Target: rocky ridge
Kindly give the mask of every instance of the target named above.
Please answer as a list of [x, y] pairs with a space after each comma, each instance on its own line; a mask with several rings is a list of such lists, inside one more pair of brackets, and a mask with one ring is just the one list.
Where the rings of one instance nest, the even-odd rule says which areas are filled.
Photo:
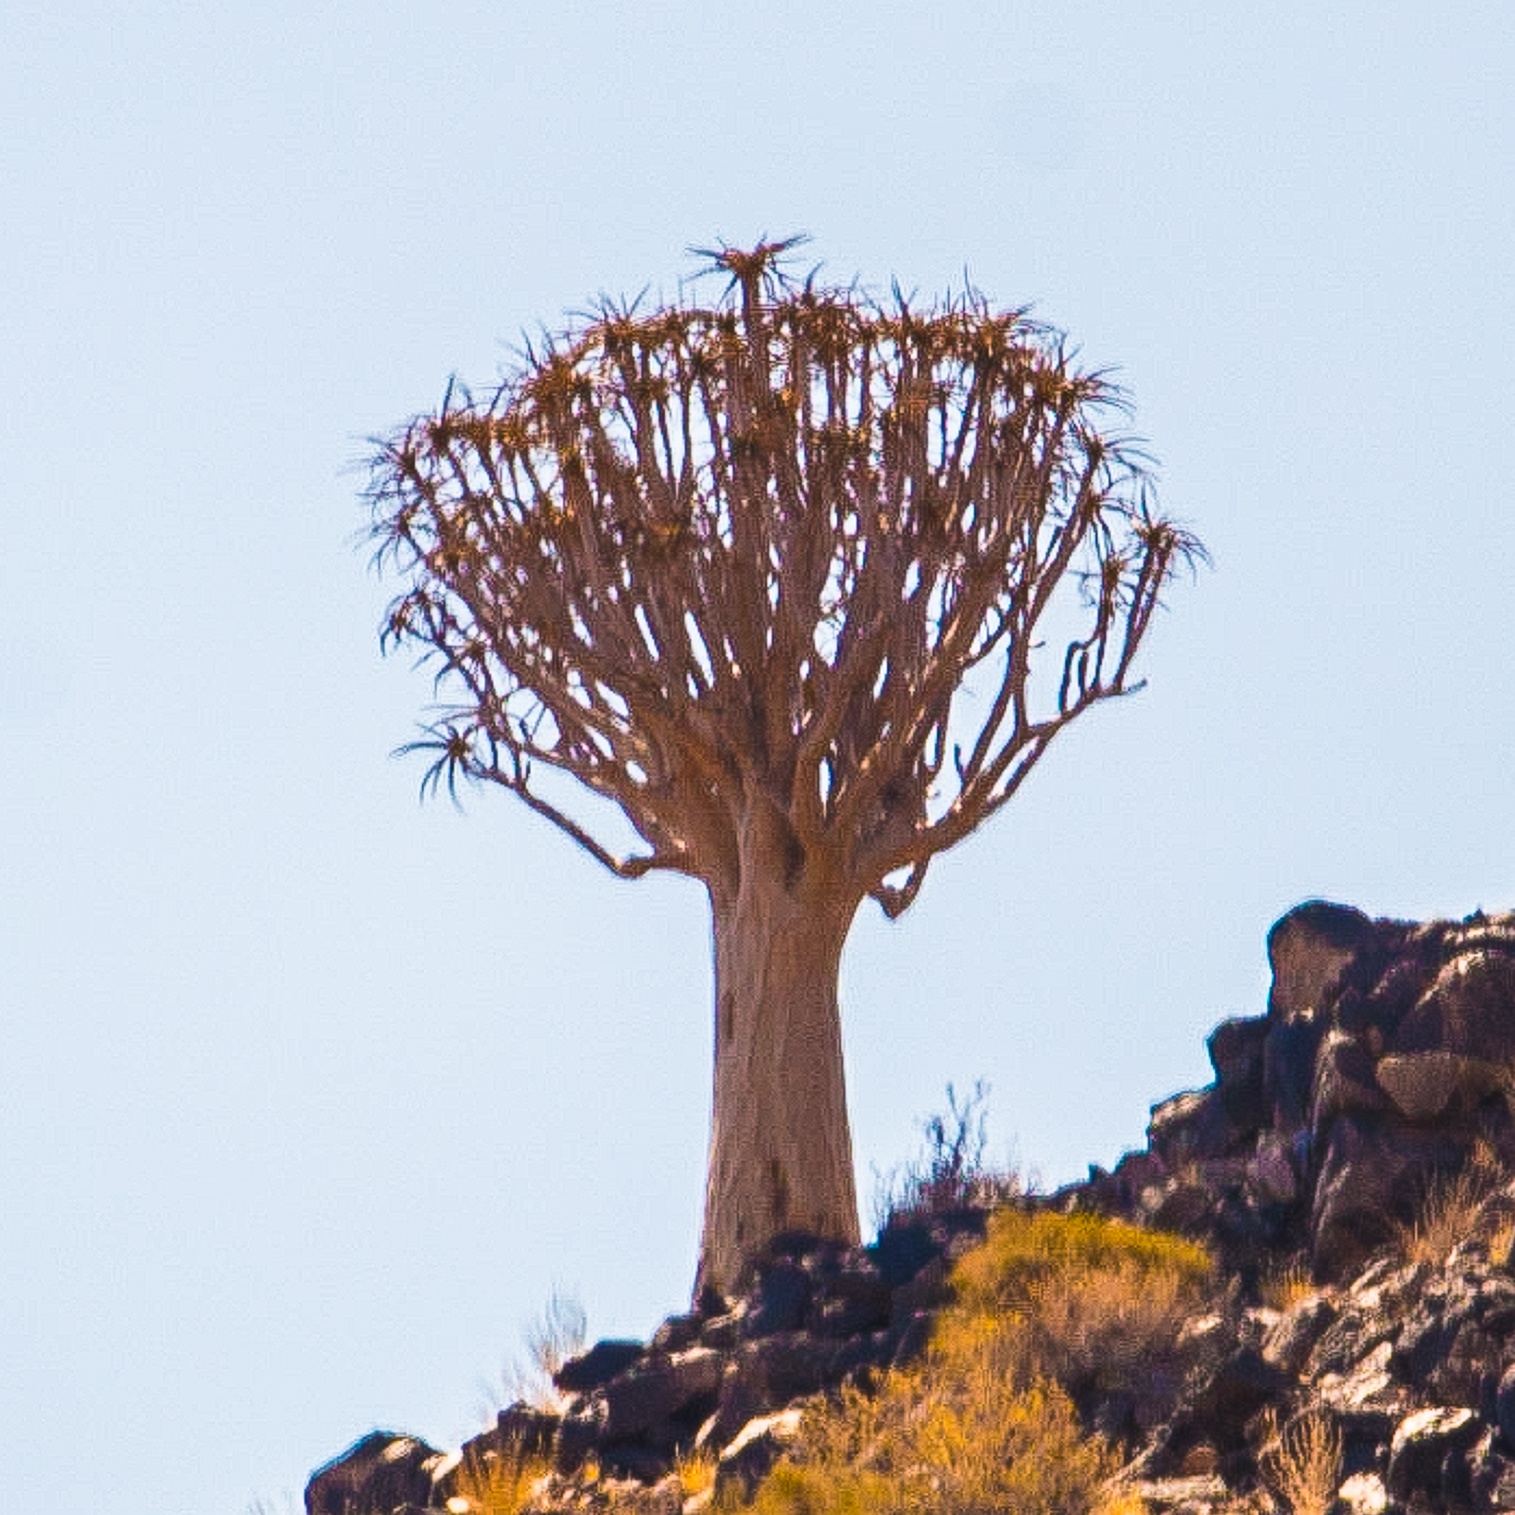
[[[1311, 902], [1281, 919], [1267, 939], [1274, 980], [1264, 1015], [1221, 1022], [1208, 1040], [1215, 1081], [1154, 1106], [1145, 1147], [1077, 1185], [1023, 1203], [1068, 1214], [1089, 1212], [1181, 1233], [1209, 1244], [1228, 1282], [1213, 1311], [1184, 1328], [1177, 1373], [1156, 1374], [1118, 1399], [1071, 1388], [1083, 1419], [1130, 1452], [1115, 1487], [1148, 1511], [1206, 1512], [1290, 1507], [1270, 1493], [1281, 1456], [1318, 1429], [1337, 1453], [1337, 1508], [1348, 1513], [1515, 1510], [1515, 1130], [1509, 1069], [1515, 1064], [1515, 914], [1426, 924], [1371, 920], [1348, 907]], [[897, 1216], [872, 1247], [846, 1251], [799, 1236], [777, 1242], [751, 1290], [736, 1301], [707, 1297], [642, 1342], [602, 1342], [558, 1373], [561, 1409], [506, 1408], [490, 1430], [448, 1455], [402, 1434], [375, 1432], [313, 1476], [305, 1495], [308, 1515], [408, 1515], [467, 1507], [461, 1491], [481, 1470], [529, 1452], [552, 1465], [534, 1500], [543, 1507], [602, 1507], [690, 1515], [720, 1492], [752, 1489], [799, 1434], [802, 1406], [844, 1382], [863, 1384], [920, 1354], [948, 1294], [951, 1263], [984, 1234], [983, 1211]], [[715, 1488], [686, 1498], [676, 1463], [698, 1449], [715, 1461]]]

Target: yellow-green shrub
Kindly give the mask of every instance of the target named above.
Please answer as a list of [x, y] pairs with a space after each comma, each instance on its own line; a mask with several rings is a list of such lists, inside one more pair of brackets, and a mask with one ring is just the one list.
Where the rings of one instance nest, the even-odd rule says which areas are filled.
[[990, 1217], [985, 1242], [965, 1255], [958, 1263], [952, 1277], [959, 1302], [968, 1309], [1013, 1310], [1034, 1306], [1047, 1283], [1061, 1275], [1116, 1271], [1153, 1278], [1166, 1277], [1197, 1290], [1207, 1282], [1213, 1269], [1209, 1254], [1197, 1244], [1170, 1234], [1145, 1230], [1123, 1222], [1085, 1214], [1067, 1216], [1005, 1208]]
[[1101, 1508], [1101, 1490], [1119, 1462], [1117, 1451], [1104, 1439], [1084, 1432], [1071, 1394], [1135, 1384], [1173, 1345], [1184, 1321], [1202, 1304], [1214, 1278], [1210, 1255], [1189, 1241], [1090, 1216], [1062, 1216], [1007, 1209], [991, 1217], [985, 1241], [958, 1261], [952, 1276], [952, 1302], [942, 1314], [924, 1362], [912, 1371], [890, 1373], [872, 1396], [851, 1387], [808, 1416], [798, 1446], [757, 1491], [751, 1507], [760, 1515], [1077, 1515]]
[[751, 1507], [758, 1515], [996, 1515], [1076, 1515], [1091, 1508], [1116, 1462], [1106, 1444], [1083, 1433], [1071, 1400], [1047, 1380], [1024, 1385], [989, 1370], [988, 1363], [967, 1378], [949, 1381], [939, 1375], [895, 1374], [857, 1421], [850, 1421], [846, 1401], [815, 1418], [796, 1460], [781, 1464], [758, 1490]]
[[1004, 1210], [992, 1217], [985, 1242], [961, 1259], [953, 1276], [956, 1303], [940, 1324], [932, 1347], [937, 1357], [948, 1362], [958, 1351], [973, 1350], [984, 1333], [1000, 1338], [999, 1352], [1020, 1358], [1022, 1375], [1047, 1375], [1078, 1396], [1141, 1388], [1174, 1346], [1185, 1322], [1201, 1307], [1213, 1279], [1213, 1263], [1204, 1249], [1184, 1239], [1093, 1216], [1061, 1216]]

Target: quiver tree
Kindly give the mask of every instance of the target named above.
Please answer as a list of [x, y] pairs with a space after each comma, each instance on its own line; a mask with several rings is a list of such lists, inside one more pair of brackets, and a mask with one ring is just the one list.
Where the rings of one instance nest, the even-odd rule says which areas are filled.
[[[576, 329], [533, 347], [487, 400], [458, 392], [378, 445], [370, 493], [379, 558], [408, 581], [385, 621], [385, 644], [419, 644], [451, 702], [410, 748], [432, 748], [431, 787], [463, 778], [500, 784], [624, 879], [663, 869], [698, 879], [711, 902], [714, 946], [714, 1099], [698, 1288], [734, 1289], [775, 1235], [797, 1229], [853, 1243], [858, 1226], [837, 994], [840, 954], [859, 904], [871, 896], [892, 919], [914, 901], [931, 862], [1010, 800], [1057, 733], [1098, 701], [1125, 692], [1166, 581], [1200, 546], [1154, 510], [1139, 457], [1101, 424], [1122, 414], [1119, 394], [1099, 375], [1076, 371], [1056, 334], [971, 292], [928, 310], [787, 278], [778, 262], [789, 243], [708, 254], [730, 280], [718, 301], [650, 310], [606, 303]], [[566, 775], [621, 809], [643, 846], [620, 856], [543, 771]]]

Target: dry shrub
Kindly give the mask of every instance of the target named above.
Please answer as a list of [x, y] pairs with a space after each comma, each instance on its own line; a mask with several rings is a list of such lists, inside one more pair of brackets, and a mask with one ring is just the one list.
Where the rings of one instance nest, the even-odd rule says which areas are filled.
[[1282, 1312], [1286, 1312], [1318, 1292], [1307, 1265], [1300, 1260], [1267, 1273], [1260, 1281], [1259, 1292], [1262, 1303], [1269, 1308]]
[[713, 1449], [706, 1447], [678, 1453], [675, 1459], [675, 1467], [682, 1496], [687, 1499], [702, 1494], [714, 1486], [719, 1459]]
[[575, 1296], [554, 1287], [544, 1310], [522, 1330], [524, 1356], [518, 1356], [502, 1369], [498, 1388], [488, 1383], [482, 1383], [482, 1418], [491, 1423], [500, 1409], [521, 1402], [535, 1409], [554, 1412], [562, 1410], [567, 1398], [556, 1389], [552, 1378], [566, 1363], [583, 1352], [587, 1341], [587, 1320], [582, 1306]]
[[952, 1335], [974, 1322], [991, 1322], [994, 1330], [1015, 1337], [1031, 1371], [1055, 1379], [1076, 1394], [1133, 1388], [1173, 1350], [1184, 1325], [1202, 1306], [1214, 1282], [1213, 1262], [1203, 1247], [1176, 1237], [1093, 1216], [1061, 1216], [1004, 1210], [992, 1217], [985, 1244], [962, 1258], [953, 1276], [958, 1305], [938, 1334], [938, 1349], [950, 1351]]
[[1267, 1435], [1270, 1442], [1258, 1461], [1264, 1481], [1292, 1515], [1329, 1515], [1336, 1503], [1341, 1474], [1342, 1438], [1334, 1419], [1324, 1409], [1315, 1408], [1298, 1417], [1280, 1436], [1276, 1430], [1276, 1419], [1271, 1421]]
[[767, 1515], [1079, 1515], [1096, 1511], [1134, 1515], [1139, 1506], [1104, 1489], [1120, 1459], [1107, 1440], [1085, 1433], [1071, 1394], [1096, 1381], [1134, 1379], [1175, 1342], [1182, 1324], [1204, 1299], [1214, 1273], [1208, 1253], [1190, 1243], [1102, 1219], [1002, 1211], [991, 1218], [985, 1243], [963, 1257], [954, 1272], [954, 1301], [944, 1313], [921, 1366], [888, 1375], [872, 1396], [852, 1386], [808, 1414], [799, 1443], [756, 1493], [752, 1508]]
[[1094, 1515], [1149, 1515], [1151, 1506], [1141, 1495], [1129, 1490], [1122, 1490], [1106, 1494], [1095, 1508]]
[[894, 1374], [869, 1406], [851, 1420], [845, 1400], [823, 1416], [830, 1425], [810, 1424], [800, 1450], [778, 1466], [759, 1489], [751, 1507], [759, 1515], [971, 1515], [1075, 1515], [1092, 1510], [1117, 1460], [1103, 1441], [1084, 1434], [1073, 1404], [1059, 1387], [1044, 1379], [1026, 1385], [1001, 1374], [987, 1358], [977, 1370], [950, 1382], [942, 1375]]
[[1106, 1443], [1085, 1434], [1072, 1402], [1058, 1385], [1044, 1378], [1023, 1386], [997, 1371], [990, 1352], [981, 1363], [925, 1413], [914, 1436], [915, 1449], [929, 1475], [937, 1509], [946, 1512], [1003, 1512], [1007, 1515], [1065, 1515], [1090, 1510], [1119, 1461]]
[[1434, 1177], [1426, 1186], [1425, 1196], [1412, 1222], [1394, 1226], [1396, 1247], [1406, 1262], [1423, 1262], [1440, 1267], [1454, 1247], [1476, 1235], [1482, 1209], [1501, 1181], [1501, 1170], [1477, 1150], [1455, 1175]]
[[947, 1112], [933, 1114], [920, 1124], [925, 1146], [918, 1158], [881, 1176], [875, 1169], [875, 1190], [872, 1204], [873, 1220], [880, 1231], [899, 1219], [926, 1217], [969, 1208], [990, 1209], [1020, 1197], [1024, 1184], [1014, 1171], [998, 1172], [986, 1166], [987, 1118], [984, 1108], [990, 1088], [981, 1080], [975, 1083], [972, 1093], [960, 1099], [952, 1083], [947, 1085]]
[[520, 1446], [485, 1453], [481, 1458], [468, 1461], [459, 1469], [456, 1494], [446, 1502], [450, 1515], [519, 1515], [530, 1507], [537, 1485], [548, 1475], [549, 1467], [545, 1460], [525, 1455]]

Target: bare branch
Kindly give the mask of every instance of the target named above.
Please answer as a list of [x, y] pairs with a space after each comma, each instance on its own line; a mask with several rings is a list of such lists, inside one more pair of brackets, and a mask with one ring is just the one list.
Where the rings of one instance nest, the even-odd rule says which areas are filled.
[[[782, 813], [798, 848], [898, 915], [916, 898], [929, 861], [1006, 803], [1056, 734], [1096, 702], [1133, 691], [1132, 666], [1173, 573], [1204, 560], [1197, 540], [1152, 510], [1150, 483], [1137, 447], [1103, 427], [1125, 402], [1102, 376], [1074, 370], [1059, 335], [969, 294], [929, 310], [787, 279], [787, 241], [705, 254], [731, 281], [717, 303], [648, 310], [606, 302], [578, 328], [539, 343], [486, 401], [452, 385], [441, 408], [378, 444], [370, 490], [376, 562], [409, 580], [387, 615], [382, 641], [435, 656], [439, 685], [464, 694], [453, 723], [418, 746], [442, 744], [430, 787], [464, 775], [507, 787], [622, 877], [666, 867], [727, 884], [739, 874], [740, 838], [755, 803]], [[527, 785], [533, 764], [551, 766], [620, 806], [652, 851], [620, 859]]]

